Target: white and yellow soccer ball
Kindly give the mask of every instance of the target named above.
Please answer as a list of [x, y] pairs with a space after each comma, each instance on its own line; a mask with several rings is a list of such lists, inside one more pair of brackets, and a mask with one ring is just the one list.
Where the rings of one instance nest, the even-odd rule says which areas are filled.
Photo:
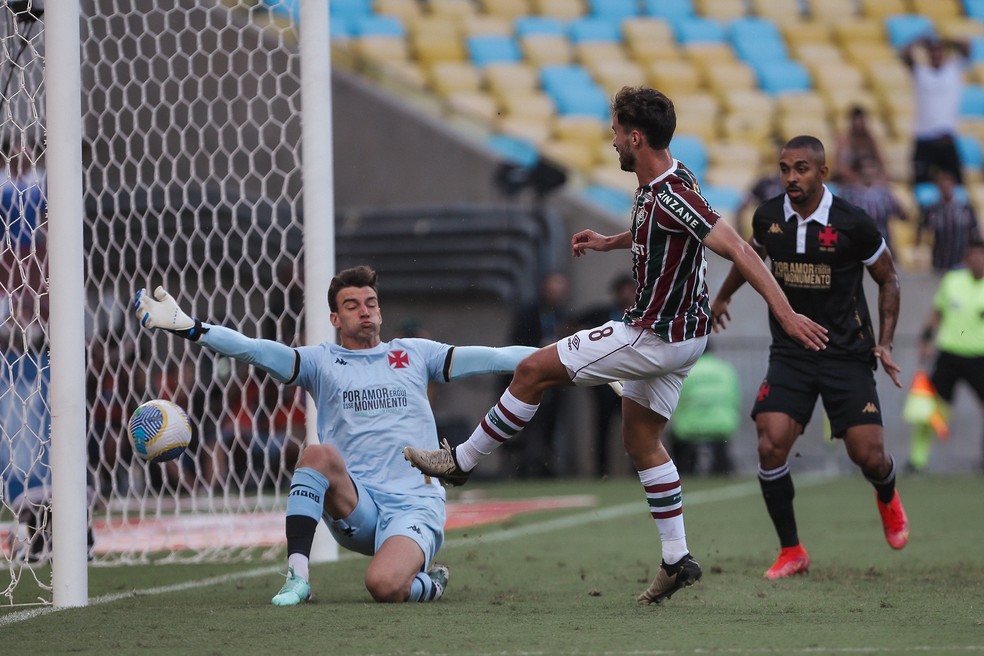
[[191, 441], [192, 431], [190, 421], [185, 411], [173, 402], [162, 399], [154, 399], [141, 404], [132, 414], [127, 427], [127, 433], [135, 454], [141, 459], [149, 462], [158, 463], [171, 460], [181, 455]]

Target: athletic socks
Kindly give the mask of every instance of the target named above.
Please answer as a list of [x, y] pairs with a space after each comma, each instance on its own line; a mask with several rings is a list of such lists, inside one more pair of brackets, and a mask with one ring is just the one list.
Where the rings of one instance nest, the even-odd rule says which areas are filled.
[[287, 501], [287, 510], [285, 524], [285, 532], [287, 540], [288, 565], [292, 567], [296, 576], [300, 576], [309, 581], [309, 559], [317, 525], [323, 514], [323, 501], [329, 486], [328, 479], [312, 468], [302, 467], [295, 470], [292, 479]]
[[894, 457], [890, 456], [892, 465], [889, 474], [882, 479], [876, 479], [865, 474], [865, 478], [875, 487], [877, 494], [878, 500], [885, 504], [890, 503], [894, 497], [895, 492], [896, 474], [896, 466]]
[[662, 465], [637, 472], [644, 488], [649, 507], [661, 539], [663, 561], [671, 565], [677, 563], [688, 554], [682, 508], [682, 487], [676, 467], [672, 460]]
[[455, 458], [458, 465], [463, 471], [471, 471], [481, 459], [514, 436], [527, 425], [537, 411], [538, 406], [525, 403], [514, 397], [508, 389], [502, 394], [498, 403], [492, 407], [467, 440], [455, 448]]
[[788, 463], [784, 463], [781, 467], [770, 470], [764, 470], [760, 465], [758, 475], [761, 489], [768, 513], [773, 523], [781, 544], [783, 548], [798, 546], [799, 541], [793, 506], [795, 491]]
[[425, 572], [421, 572], [416, 575], [411, 584], [411, 588], [407, 602], [427, 602], [439, 600], [443, 595], [444, 590], [441, 585], [436, 582]]

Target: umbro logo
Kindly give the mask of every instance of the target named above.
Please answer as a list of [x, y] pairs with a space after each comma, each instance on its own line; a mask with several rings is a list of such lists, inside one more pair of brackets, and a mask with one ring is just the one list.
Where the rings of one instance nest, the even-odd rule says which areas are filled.
[[862, 410], [862, 413], [869, 414], [873, 413], [878, 415], [879, 411], [874, 402], [868, 402]]
[[568, 351], [575, 350], [579, 350], [580, 340], [578, 336], [574, 335], [568, 339]]
[[778, 223], [772, 223], [768, 231], [769, 234], [782, 234], [782, 230]]
[[339, 357], [335, 359], [335, 364], [343, 365], [347, 365], [348, 363], [347, 361]]

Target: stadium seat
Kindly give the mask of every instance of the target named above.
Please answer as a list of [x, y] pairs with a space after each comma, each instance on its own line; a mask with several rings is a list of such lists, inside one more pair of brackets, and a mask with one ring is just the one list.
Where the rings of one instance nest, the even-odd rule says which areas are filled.
[[785, 43], [792, 50], [806, 44], [818, 44], [833, 45], [833, 30], [829, 24], [802, 20], [788, 20], [784, 22], [777, 22]]
[[960, 112], [962, 116], [979, 117], [984, 115], [984, 87], [977, 84], [967, 84], [964, 88], [961, 104]]
[[639, 15], [639, 6], [637, 0], [588, 0], [589, 13], [593, 16], [619, 21]]
[[423, 13], [420, 4], [415, 0], [375, 0], [374, 5], [375, 13], [379, 15], [385, 15], [397, 17], [406, 22], [420, 17]]
[[755, 88], [745, 89], [730, 89], [719, 95], [726, 112], [737, 112], [744, 111], [758, 113], [771, 119], [776, 111], [776, 99], [758, 89], [756, 84]]
[[497, 98], [505, 116], [520, 116], [548, 123], [556, 113], [556, 108], [550, 96], [544, 92], [539, 90], [525, 92], [515, 92]]
[[825, 91], [848, 89], [860, 89], [865, 87], [865, 77], [862, 70], [852, 64], [815, 60], [814, 58], [807, 66], [816, 88]]
[[480, 0], [482, 8], [486, 14], [501, 16], [513, 20], [531, 14], [531, 8], [528, 0]]
[[891, 15], [907, 13], [909, 9], [906, 0], [859, 0], [860, 14], [865, 17], [877, 20], [883, 20]]
[[704, 79], [711, 90], [719, 95], [724, 96], [735, 90], [748, 90], [759, 89], [758, 80], [754, 71], [747, 63], [737, 61], [729, 62], [711, 62], [704, 65], [702, 71]]
[[984, 36], [984, 21], [969, 18], [961, 15], [961, 17], [940, 19], [935, 22], [938, 33], [945, 39], [968, 40], [978, 36]]
[[716, 20], [727, 21], [738, 19], [747, 15], [747, 6], [745, 0], [696, 0], [697, 4], [697, 12], [702, 16]]
[[984, 62], [984, 37], [975, 37], [970, 40], [970, 51], [969, 58], [971, 62], [976, 63]]
[[781, 94], [775, 97], [776, 113], [782, 116], [794, 114], [806, 114], [819, 117], [825, 117], [827, 110], [826, 102], [819, 93], [811, 90], [802, 92]]
[[534, 0], [533, 4], [533, 8], [536, 13], [545, 17], [550, 17], [562, 20], [571, 20], [586, 15], [586, 8], [584, 0]]
[[331, 20], [339, 19], [349, 21], [354, 19], [370, 17], [374, 14], [373, 4], [373, 0], [332, 0], [329, 6]]
[[513, 24], [509, 21], [501, 17], [484, 15], [480, 15], [468, 16], [461, 21], [461, 29], [462, 33], [465, 37], [476, 36], [514, 36]]
[[487, 139], [486, 144], [491, 150], [511, 163], [526, 167], [531, 167], [539, 161], [539, 154], [534, 146], [523, 140], [508, 135], [494, 134]]
[[912, 4], [912, 12], [923, 15], [935, 21], [958, 17], [963, 14], [962, 8], [958, 0], [911, 0]]
[[472, 119], [476, 119], [487, 124], [493, 123], [499, 115], [498, 105], [493, 97], [482, 91], [463, 91], [449, 92], [445, 97], [450, 107], [456, 112]]
[[460, 0], [428, 0], [427, 4], [431, 15], [438, 16], [446, 16], [460, 22], [467, 17], [476, 15], [477, 11], [476, 6], [470, 2], [460, 2]]
[[550, 136], [550, 122], [523, 115], [506, 115], [501, 117], [496, 121], [495, 126], [500, 133], [516, 138], [531, 144], [536, 148], [549, 140]]
[[759, 113], [755, 111], [741, 110], [733, 111], [723, 114], [719, 119], [719, 131], [722, 138], [753, 143], [762, 143], [767, 141], [773, 132], [773, 116]]
[[963, 167], [973, 169], [979, 171], [984, 164], [984, 150], [982, 150], [981, 142], [977, 138], [967, 135], [958, 135], [957, 141], [957, 145]]
[[611, 131], [608, 122], [601, 122], [591, 117], [581, 116], [556, 116], [552, 122], [552, 136], [560, 140], [569, 141], [579, 141], [588, 144], [595, 150], [601, 142], [608, 140]]
[[407, 62], [410, 53], [408, 44], [405, 38], [397, 36], [366, 36], [353, 41], [352, 46], [354, 51], [364, 58], [377, 62]]
[[673, 19], [691, 17], [695, 16], [694, 8], [691, 0], [643, 0], [644, 11], [646, 15], [653, 17], [668, 19]]
[[760, 88], [764, 91], [773, 95], [792, 92], [806, 91], [812, 89], [812, 83], [809, 72], [802, 64], [792, 61], [767, 61], [752, 63], [759, 82]]
[[688, 61], [680, 60], [678, 61], [662, 61], [654, 62], [649, 68], [649, 83], [654, 87], [672, 98], [681, 93], [698, 91], [701, 87], [700, 72], [696, 65]]
[[804, 24], [803, 3], [799, 0], [751, 0], [750, 6], [753, 14], [760, 17], [770, 19], [785, 28], [786, 24]]
[[934, 32], [934, 26], [932, 20], [923, 15], [911, 14], [899, 14], [886, 17], [884, 21], [889, 42], [893, 48], [899, 49], [921, 37]]
[[964, 9], [968, 17], [980, 21], [984, 21], [984, 0], [963, 0]]
[[574, 86], [565, 88], [549, 93], [557, 108], [558, 114], [569, 116], [589, 116], [601, 121], [609, 119], [610, 115], [610, 100], [606, 93], [595, 84], [585, 86]]
[[624, 86], [642, 86], [646, 84], [646, 73], [642, 66], [635, 61], [619, 60], [611, 60], [585, 64], [591, 71], [598, 84], [609, 96], [613, 96], [616, 92]]
[[494, 63], [514, 63], [522, 60], [522, 54], [516, 42], [512, 37], [504, 36], [490, 35], [486, 36], [471, 36], [466, 41], [471, 61], [475, 66], [481, 68]]
[[515, 63], [495, 63], [487, 65], [483, 70], [486, 84], [491, 92], [498, 97], [508, 94], [514, 94], [533, 91], [539, 88], [539, 81], [537, 72], [528, 64], [523, 62]]
[[434, 63], [430, 68], [428, 76], [433, 89], [442, 96], [447, 96], [453, 93], [466, 92], [477, 92], [481, 89], [483, 80], [481, 72], [474, 66], [467, 62], [445, 61]]
[[743, 189], [706, 184], [701, 186], [701, 193], [710, 206], [733, 224], [733, 220], [734, 216], [744, 199], [745, 194]]
[[520, 47], [527, 62], [536, 67], [570, 64], [574, 58], [574, 54], [572, 46], [566, 35], [536, 34], [520, 38]]
[[726, 41], [726, 35], [724, 27], [721, 22], [711, 19], [700, 17], [685, 17], [676, 19], [671, 22], [677, 42], [682, 45], [701, 43], [721, 43]]
[[557, 18], [531, 15], [522, 17], [516, 20], [514, 24], [515, 33], [517, 37], [524, 37], [532, 35], [566, 35], [566, 29], [565, 23]]
[[575, 54], [579, 63], [594, 74], [595, 68], [600, 64], [616, 61], [629, 63], [625, 50], [620, 42], [588, 41], [573, 45]]
[[672, 97], [677, 111], [677, 133], [693, 135], [709, 143], [718, 138], [718, 130], [717, 119], [721, 112], [721, 105], [719, 101], [714, 95], [704, 92], [682, 94]]
[[855, 4], [855, 0], [805, 0], [807, 15], [814, 21], [829, 23], [833, 24], [845, 22], [850, 22], [853, 18], [857, 16], [857, 8]]
[[788, 54], [784, 40], [774, 23], [768, 20], [760, 18], [742, 18], [732, 22], [728, 28], [729, 39], [736, 53], [743, 61], [750, 62], [764, 60], [783, 60], [788, 59]]
[[568, 36], [573, 44], [598, 41], [618, 43], [622, 41], [621, 29], [617, 20], [592, 16], [573, 20], [568, 27]]
[[630, 213], [634, 200], [633, 195], [628, 191], [605, 185], [594, 184], [585, 186], [581, 191], [582, 195], [591, 202], [604, 210], [621, 217]]
[[676, 133], [670, 144], [671, 155], [689, 168], [700, 180], [706, 171], [709, 161], [706, 147], [701, 139], [693, 135]]
[[626, 47], [629, 52], [639, 63], [644, 64], [653, 59], [660, 58], [667, 59], [667, 53], [678, 54], [676, 41], [669, 23], [661, 19], [639, 17], [627, 20], [622, 23], [623, 38]]

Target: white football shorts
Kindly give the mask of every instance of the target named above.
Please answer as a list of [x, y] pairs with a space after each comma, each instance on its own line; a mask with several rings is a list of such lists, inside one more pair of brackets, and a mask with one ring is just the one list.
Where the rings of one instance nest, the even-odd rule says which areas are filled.
[[576, 386], [594, 386], [616, 381], [623, 381], [623, 397], [629, 398], [668, 419], [677, 405], [683, 382], [704, 350], [707, 340], [706, 336], [675, 343], [668, 343], [659, 338], [652, 330], [629, 325], [619, 321], [610, 321], [600, 326], [580, 331], [557, 342], [557, 349], [560, 358]]

